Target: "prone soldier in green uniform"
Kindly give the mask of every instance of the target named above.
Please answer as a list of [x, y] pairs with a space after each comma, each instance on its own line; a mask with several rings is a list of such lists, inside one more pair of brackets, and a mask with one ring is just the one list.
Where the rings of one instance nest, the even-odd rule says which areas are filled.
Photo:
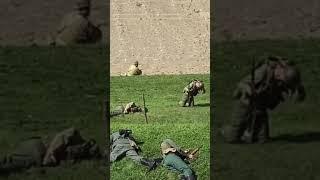
[[195, 180], [196, 176], [194, 172], [188, 165], [185, 161], [187, 159], [194, 159], [194, 155], [192, 154], [188, 154], [188, 151], [186, 151], [182, 150], [180, 146], [178, 146], [175, 142], [170, 139], [165, 139], [161, 144], [161, 150], [163, 157], [163, 166], [164, 166], [171, 170], [176, 171], [177, 171], [182, 174], [181, 179], [184, 180]]
[[288, 97], [294, 97], [299, 103], [305, 99], [305, 92], [304, 87], [302, 84], [299, 70], [283, 58], [270, 56], [265, 62], [259, 64], [253, 71], [251, 76], [248, 76], [241, 80], [237, 88], [234, 92], [234, 107], [231, 119], [231, 124], [223, 128], [222, 133], [226, 142], [233, 143], [243, 142], [250, 143], [256, 142], [263, 143], [269, 139], [269, 124], [268, 111], [272, 110], [276, 107]]
[[127, 157], [131, 159], [136, 162], [148, 167], [150, 171], [156, 167], [156, 163], [154, 160], [150, 160], [145, 158], [141, 156], [138, 152], [142, 150], [140, 148], [137, 144], [137, 142], [132, 135], [132, 131], [127, 129], [120, 129], [119, 131], [112, 134], [111, 133], [110, 140], [110, 151], [110, 162], [114, 162], [124, 157]]
[[197, 80], [193, 80], [183, 89], [183, 93], [184, 93], [180, 102], [179, 103], [180, 106], [185, 107], [186, 105], [190, 106], [194, 106], [194, 96], [195, 96], [200, 92], [205, 93], [204, 83], [201, 81]]

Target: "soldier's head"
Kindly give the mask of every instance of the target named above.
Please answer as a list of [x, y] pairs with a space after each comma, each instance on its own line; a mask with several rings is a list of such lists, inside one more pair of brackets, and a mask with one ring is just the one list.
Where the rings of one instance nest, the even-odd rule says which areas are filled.
[[75, 7], [79, 14], [84, 17], [88, 17], [90, 14], [91, 1], [89, 0], [77, 0], [76, 5], [76, 7]]
[[202, 81], [198, 81], [198, 79], [195, 84], [195, 85], [199, 91], [200, 90], [204, 92], [202, 93], [205, 93], [204, 83]]
[[132, 130], [128, 129], [119, 129], [119, 133], [122, 137], [123, 134], [124, 137], [128, 137], [132, 134]]
[[139, 64], [138, 61], [135, 61], [134, 64], [137, 68]]

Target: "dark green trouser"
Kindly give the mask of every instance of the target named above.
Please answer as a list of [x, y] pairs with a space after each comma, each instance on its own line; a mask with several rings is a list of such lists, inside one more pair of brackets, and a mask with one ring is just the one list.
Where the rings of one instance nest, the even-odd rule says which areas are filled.
[[[249, 106], [245, 105], [238, 101], [234, 104], [231, 120], [231, 124], [230, 125], [225, 127], [224, 130], [224, 134], [226, 142], [232, 143], [235, 142], [239, 142], [242, 140], [247, 141], [249, 137], [246, 132], [248, 132], [248, 131], [251, 126], [253, 118], [251, 110]], [[269, 128], [268, 115], [266, 110], [265, 109], [261, 110], [259, 108], [256, 112], [256, 117], [253, 136], [253, 140], [256, 141], [262, 142], [266, 141], [269, 137]]]
[[177, 155], [173, 153], [166, 154], [163, 160], [163, 165], [169, 169], [172, 170], [177, 171], [181, 173], [185, 176], [189, 176], [193, 175], [193, 172], [191, 168]]

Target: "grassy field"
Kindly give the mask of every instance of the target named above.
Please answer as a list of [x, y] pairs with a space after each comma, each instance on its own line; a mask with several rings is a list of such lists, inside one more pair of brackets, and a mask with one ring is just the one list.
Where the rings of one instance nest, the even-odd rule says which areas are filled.
[[[275, 180], [281, 180], [285, 179], [296, 180], [311, 180], [320, 179], [320, 174], [318, 170], [320, 167], [320, 122], [318, 118], [320, 114], [319, 105], [320, 97], [319, 91], [320, 67], [320, 40], [280, 41], [266, 41], [260, 41], [220, 43], [215, 44], [214, 55], [215, 62], [213, 67], [215, 76], [215, 93], [214, 97], [216, 106], [214, 123], [215, 142], [213, 152], [213, 164], [214, 170], [213, 175], [213, 179], [226, 180], [236, 179]], [[217, 131], [222, 125], [229, 122], [232, 102], [231, 96], [237, 82], [245, 75], [250, 73], [251, 61], [253, 56], [258, 57], [265, 56], [270, 54], [283, 56], [296, 62], [301, 71], [303, 80], [307, 93], [307, 97], [305, 102], [301, 104], [295, 104], [291, 101], [287, 102], [283, 104], [270, 114], [272, 142], [261, 145], [231, 145], [223, 142]]]
[[[105, 93], [105, 84], [107, 83], [105, 55], [102, 48], [90, 46], [86, 47], [59, 48], [37, 47], [9, 47], [0, 49], [0, 148], [0, 157], [14, 149], [15, 145], [25, 138], [33, 136], [39, 136], [50, 139], [58, 132], [66, 128], [73, 126], [79, 129], [82, 135], [86, 138], [95, 138], [102, 148], [104, 141], [102, 119], [102, 111], [101, 106]], [[33, 180], [40, 179], [103, 179], [103, 161], [83, 161], [80, 163], [72, 166], [68, 163], [62, 164], [62, 166], [50, 168], [36, 168], [17, 174], [13, 174], [8, 177], [0, 177], [0, 178]], [[96, 170], [101, 168], [101, 171]]]
[[[128, 128], [132, 129], [134, 134], [138, 140], [144, 142], [141, 147], [143, 151], [142, 156], [153, 158], [161, 157], [160, 150], [160, 145], [163, 140], [169, 138], [173, 140], [181, 146], [185, 148], [195, 148], [202, 145], [200, 152], [200, 157], [196, 160], [191, 162], [191, 166], [197, 174], [200, 180], [209, 179], [209, 174], [210, 152], [209, 148], [210, 136], [209, 122], [210, 114], [209, 110], [210, 106], [209, 98], [210, 96], [209, 75], [166, 75], [162, 76], [121, 77], [111, 77], [111, 107], [113, 108], [118, 105], [125, 104], [132, 101], [139, 105], [143, 105], [142, 94], [145, 93], [146, 105], [149, 110], [148, 114], [149, 124], [145, 124], [144, 115], [139, 113], [115, 117], [111, 118], [111, 131], [114, 132], [121, 128]], [[178, 173], [172, 172], [161, 166], [155, 170], [146, 175], [147, 168], [137, 164], [126, 158], [122, 160], [114, 163], [111, 167], [111, 179], [115, 180], [120, 179], [144, 179], [148, 180], [157, 179], [155, 180], [164, 179], [162, 180], [178, 179]], [[199, 95], [195, 97], [195, 108], [178, 107], [178, 103], [182, 95], [182, 89], [193, 79], [200, 79], [204, 81], [207, 93], [203, 95]]]

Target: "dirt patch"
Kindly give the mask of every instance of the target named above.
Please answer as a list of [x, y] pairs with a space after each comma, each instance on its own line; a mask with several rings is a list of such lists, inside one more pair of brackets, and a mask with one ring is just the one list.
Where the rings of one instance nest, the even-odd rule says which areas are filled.
[[119, 0], [111, 2], [111, 75], [119, 75], [125, 73], [132, 62], [139, 61], [144, 75], [159, 74], [190, 74], [209, 73], [209, 39], [210, 23], [209, 10], [210, 5], [208, 0], [195, 1], [189, 0], [161, 0], [163, 1], [153, 0], [149, 1], [133, 0], [129, 1], [125, 0]]

